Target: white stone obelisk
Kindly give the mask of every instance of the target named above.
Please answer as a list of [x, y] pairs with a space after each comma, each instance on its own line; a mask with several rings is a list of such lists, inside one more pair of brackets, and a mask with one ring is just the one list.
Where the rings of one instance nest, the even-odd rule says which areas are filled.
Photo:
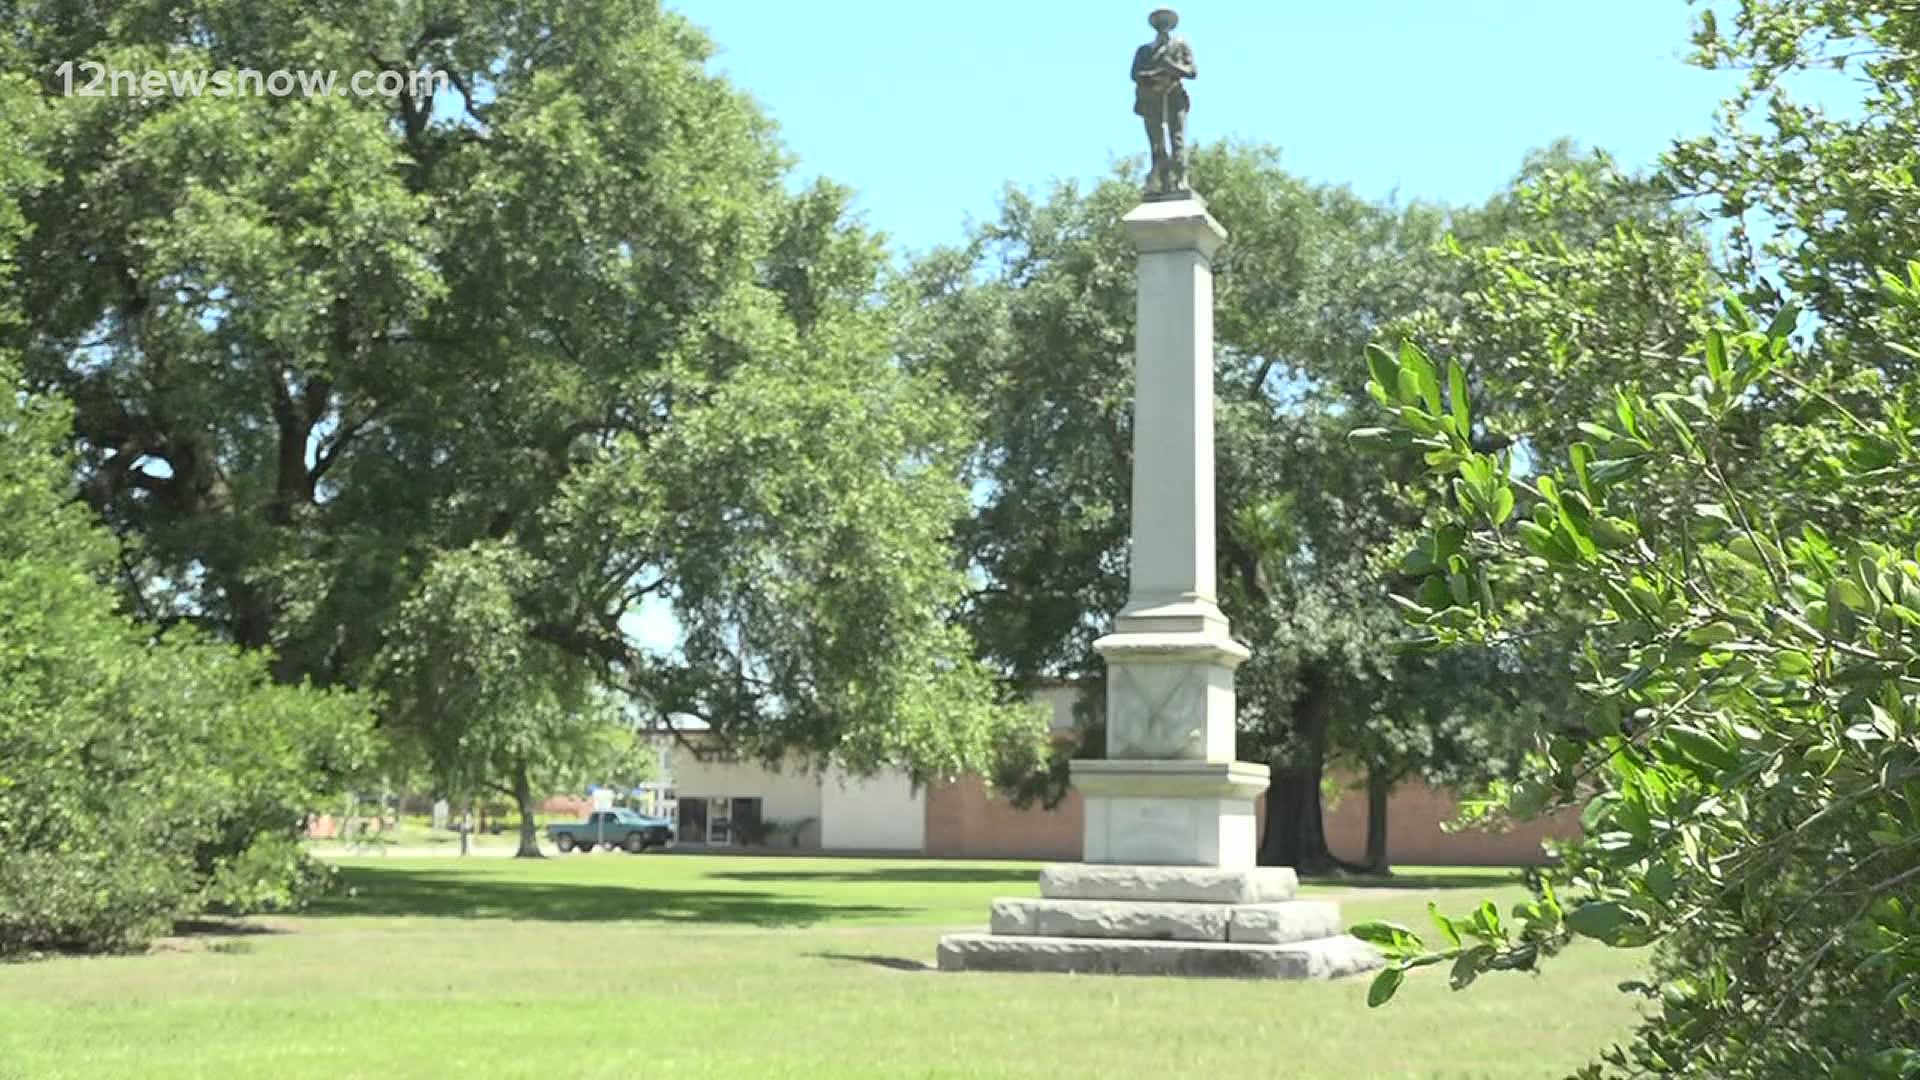
[[1088, 863], [1248, 868], [1254, 865], [1256, 838], [1254, 800], [1269, 786], [1268, 766], [1235, 761], [1234, 670], [1250, 653], [1231, 637], [1215, 596], [1215, 535], [1212, 259], [1227, 235], [1196, 198], [1145, 202], [1123, 219], [1123, 227], [1138, 249], [1130, 595], [1111, 632], [1094, 645], [1108, 664], [1106, 759], [1073, 761], [1072, 780], [1087, 802], [1083, 858]]
[[1027, 971], [1294, 979], [1333, 977], [1368, 970], [1382, 961], [1370, 947], [1342, 933], [1337, 904], [1296, 898], [1297, 880], [1292, 869], [1255, 867], [1255, 799], [1269, 786], [1267, 766], [1235, 761], [1234, 670], [1250, 653], [1231, 637], [1215, 596], [1212, 258], [1226, 237], [1198, 198], [1151, 199], [1127, 215], [1122, 224], [1139, 251], [1130, 595], [1111, 633], [1095, 643], [1108, 665], [1106, 759], [1072, 761], [1072, 781], [1085, 799], [1084, 862], [1050, 866], [1040, 873], [1040, 897], [995, 900], [988, 933], [947, 934], [939, 944], [938, 963], [946, 971]]

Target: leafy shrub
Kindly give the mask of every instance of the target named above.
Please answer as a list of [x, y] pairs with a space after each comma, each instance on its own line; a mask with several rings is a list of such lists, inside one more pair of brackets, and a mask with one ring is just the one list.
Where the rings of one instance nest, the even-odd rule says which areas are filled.
[[[263, 662], [180, 627], [162, 637], [118, 614], [103, 577], [115, 554], [114, 541], [65, 495], [71, 466], [59, 451], [67, 416], [56, 402], [0, 392], [0, 955], [43, 949], [113, 949], [137, 946], [179, 918], [211, 907], [239, 911], [298, 904], [319, 881], [295, 842], [305, 812], [329, 785], [359, 762], [368, 734], [366, 708], [352, 696], [273, 685]], [[17, 386], [12, 370], [0, 363], [0, 386]]]
[[[1474, 449], [1466, 371], [1453, 363], [1444, 377], [1419, 348], [1370, 352], [1371, 392], [1397, 425], [1355, 432], [1357, 441], [1418, 450], [1445, 494], [1421, 548], [1426, 569], [1417, 593], [1397, 599], [1428, 643], [1499, 642], [1541, 624], [1575, 625], [1582, 645], [1568, 665], [1588, 705], [1584, 717], [1540, 745], [1528, 778], [1505, 793], [1522, 815], [1552, 804], [1585, 806], [1585, 836], [1508, 920], [1489, 903], [1458, 919], [1434, 911], [1435, 946], [1408, 927], [1379, 923], [1354, 928], [1390, 957], [1369, 1001], [1385, 1003], [1412, 968], [1448, 963], [1456, 990], [1490, 970], [1531, 969], [1578, 937], [1618, 947], [1656, 946], [1647, 994], [1653, 1009], [1631, 1045], [1612, 1049], [1587, 1074], [1910, 1077], [1920, 1075], [1920, 553], [1920, 377], [1856, 371], [1795, 350], [1791, 310], [1762, 328], [1736, 302], [1725, 323], [1673, 364], [1673, 387], [1652, 395], [1623, 386], [1611, 415], [1591, 418], [1561, 469], [1522, 476], [1512, 453]], [[1920, 311], [1920, 268], [1882, 283], [1892, 307]]]

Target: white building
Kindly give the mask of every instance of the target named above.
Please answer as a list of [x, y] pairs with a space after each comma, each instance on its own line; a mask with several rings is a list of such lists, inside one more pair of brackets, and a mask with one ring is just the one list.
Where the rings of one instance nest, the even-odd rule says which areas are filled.
[[[833, 766], [818, 770], [797, 756], [777, 770], [752, 762], [731, 761], [699, 750], [702, 736], [696, 731], [669, 752], [672, 795], [677, 811], [677, 842], [684, 846], [746, 846], [855, 852], [932, 853], [943, 845], [930, 842], [929, 832], [948, 833], [950, 820], [966, 816], [958, 790], [972, 792], [980, 787], [979, 780], [917, 788], [902, 771], [890, 770], [861, 779]], [[1035, 691], [1034, 700], [1050, 708], [1055, 734], [1071, 730], [1076, 687], [1064, 684]]]

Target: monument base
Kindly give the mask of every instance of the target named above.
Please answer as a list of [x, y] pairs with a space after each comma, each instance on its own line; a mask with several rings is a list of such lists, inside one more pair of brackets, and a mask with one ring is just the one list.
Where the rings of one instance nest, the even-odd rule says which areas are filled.
[[948, 935], [939, 942], [938, 963], [940, 970], [1162, 975], [1302, 980], [1335, 977], [1379, 967], [1382, 958], [1368, 945], [1342, 933], [1338, 906], [1330, 901], [1296, 900], [1297, 879], [1290, 869], [1098, 865], [1066, 864], [1047, 868], [1040, 877], [1042, 899], [1005, 899], [993, 903], [991, 932]]
[[1085, 796], [1084, 861], [1091, 864], [1195, 866], [1253, 869], [1257, 835], [1255, 798], [1267, 788], [1269, 768], [1262, 764], [1226, 761], [1076, 759], [1071, 762], [1072, 783]]
[[1147, 940], [1111, 940], [959, 934], [942, 938], [937, 955], [940, 971], [1114, 975], [1147, 975], [1286, 980], [1298, 981], [1338, 977], [1372, 970], [1381, 964], [1378, 954], [1356, 938], [1333, 938], [1282, 946]]

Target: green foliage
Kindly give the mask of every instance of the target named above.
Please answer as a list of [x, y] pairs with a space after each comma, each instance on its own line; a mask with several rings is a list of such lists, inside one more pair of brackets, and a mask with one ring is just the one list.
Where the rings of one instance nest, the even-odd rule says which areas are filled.
[[[316, 885], [294, 842], [307, 810], [361, 758], [369, 728], [365, 704], [349, 696], [274, 685], [261, 662], [180, 627], [159, 638], [115, 613], [113, 590], [101, 583], [117, 547], [68, 496], [70, 462], [60, 453], [68, 413], [53, 401], [0, 394], [0, 954], [52, 948], [110, 949], [136, 945], [180, 917], [212, 907], [245, 911], [294, 906]], [[0, 363], [0, 384], [16, 385], [11, 371]]]
[[[591, 680], [651, 721], [696, 714], [746, 752], [833, 754], [855, 770], [900, 763], [923, 776], [986, 768], [997, 744], [1038, 737], [1024, 717], [1002, 710], [947, 616], [963, 589], [945, 543], [965, 504], [952, 407], [891, 361], [879, 239], [848, 220], [846, 191], [825, 184], [790, 194], [772, 126], [742, 93], [706, 70], [709, 42], [653, 0], [492, 0], [435, 7], [385, 0], [351, 6], [201, 0], [163, 12], [75, 20], [56, 3], [17, 4], [20, 30], [6, 38], [19, 70], [33, 70], [53, 181], [22, 203], [36, 238], [20, 252], [23, 323], [0, 337], [20, 350], [32, 385], [71, 399], [87, 500], [131, 545], [118, 577], [130, 600], [155, 619], [190, 621], [249, 649], [272, 649], [282, 682], [393, 689], [381, 726], [403, 743], [431, 748], [448, 782], [519, 785], [533, 746], [551, 746]], [[121, 68], [381, 69], [443, 73], [453, 88], [435, 98], [64, 98], [45, 73], [78, 56]], [[679, 647], [649, 653], [623, 625], [644, 604], [660, 605], [687, 631]]]
[[[65, 453], [72, 412], [56, 398], [21, 392], [18, 365], [0, 353], [0, 710], [0, 955], [54, 948], [107, 949], [135, 946], [181, 917], [208, 909], [257, 910], [296, 906], [324, 883], [295, 843], [307, 810], [363, 757], [369, 730], [366, 705], [348, 695], [273, 684], [260, 657], [246, 657], [183, 626], [161, 635], [118, 614], [108, 577], [123, 552], [72, 498], [73, 463]], [[43, 163], [46, 133], [26, 82], [0, 75], [0, 285], [11, 285], [16, 243], [34, 241], [19, 207], [55, 181]], [[0, 296], [0, 329], [12, 325], [11, 288]]]
[[572, 769], [609, 744], [604, 731], [613, 724], [604, 711], [591, 708], [588, 667], [554, 646], [532, 639], [526, 616], [515, 600], [516, 592], [527, 589], [534, 570], [530, 560], [502, 544], [488, 544], [438, 556], [396, 614], [385, 653], [378, 659], [387, 703], [407, 723], [406, 734], [420, 740], [438, 790], [458, 801], [491, 791], [526, 800], [521, 811], [530, 818], [533, 799], [569, 785]]
[[[1573, 897], [1564, 909], [1550, 885], [1507, 926], [1490, 908], [1441, 926], [1447, 947], [1431, 951], [1411, 932], [1365, 927], [1400, 970], [1452, 960], [1456, 988], [1481, 971], [1529, 967], [1577, 935], [1624, 948], [1659, 943], [1654, 1016], [1632, 1046], [1608, 1055], [1616, 1067], [1693, 1075], [1900, 1075], [1920, 1065], [1920, 927], [1910, 908], [1920, 870], [1920, 576], [1920, 432], [1913, 411], [1920, 385], [1895, 385], [1870, 409], [1844, 406], [1791, 341], [1792, 314], [1760, 326], [1737, 305], [1682, 359], [1668, 391], [1621, 388], [1610, 413], [1580, 425], [1589, 435], [1558, 470], [1518, 477], [1509, 452], [1480, 453], [1424, 390], [1432, 364], [1418, 347], [1373, 354], [1374, 394], [1402, 426], [1386, 440], [1410, 442], [1454, 496], [1436, 514], [1435, 544], [1453, 550], [1417, 598], [1401, 600], [1408, 617], [1439, 641], [1493, 640], [1542, 616], [1526, 597], [1496, 590], [1493, 568], [1521, 563], [1562, 583], [1555, 617], [1582, 623], [1586, 728], [1545, 742], [1517, 798], [1585, 805], [1585, 838], [1549, 876]], [[1829, 447], [1817, 471], [1789, 479], [1763, 471], [1740, 486], [1731, 458], [1756, 409], [1791, 418], [1795, 427], [1763, 432]], [[1844, 534], [1828, 530], [1834, 497], [1853, 507]], [[1913, 293], [1889, 290], [1896, 304], [1920, 302]], [[1382, 1000], [1398, 982], [1383, 976]]]
[[[1603, 155], [1577, 159], [1563, 149], [1531, 158], [1506, 200], [1486, 214], [1497, 223], [1451, 236], [1444, 245], [1459, 284], [1457, 294], [1395, 323], [1384, 338], [1418, 340], [1436, 355], [1458, 359], [1480, 393], [1479, 414], [1468, 419], [1482, 444], [1522, 440], [1533, 452], [1555, 456], [1583, 437], [1574, 422], [1610, 399], [1614, 384], [1664, 376], [1665, 361], [1704, 331], [1704, 310], [1718, 282], [1702, 230], [1694, 217], [1673, 208], [1664, 178], [1624, 174]], [[1446, 372], [1435, 372], [1435, 390], [1451, 382]]]
[[621, 793], [630, 791], [642, 784], [659, 778], [662, 751], [653, 738], [625, 724], [608, 724], [601, 727], [585, 755], [581, 775], [583, 783], [602, 783]]
[[1877, 295], [1879, 273], [1900, 266], [1920, 248], [1920, 187], [1910, 154], [1920, 113], [1920, 89], [1912, 70], [1920, 29], [1912, 4], [1900, 0], [1738, 0], [1703, 5], [1694, 36], [1696, 64], [1739, 72], [1743, 83], [1723, 107], [1716, 132], [1677, 144], [1669, 156], [1672, 187], [1703, 200], [1729, 229], [1732, 268], [1749, 305], [1768, 310], [1788, 299], [1818, 316], [1827, 347], [1816, 361], [1844, 368], [1911, 363], [1884, 355], [1915, 336], [1912, 312], [1882, 306]]
[[[1745, 0], [1702, 6], [1697, 61], [1747, 72], [1714, 134], [1675, 147], [1658, 184], [1695, 197], [1729, 227], [1723, 286], [1670, 238], [1642, 249], [1566, 246], [1546, 274], [1522, 273], [1473, 293], [1440, 334], [1412, 334], [1465, 361], [1478, 408], [1512, 390], [1558, 409], [1522, 408], [1538, 419], [1515, 454], [1463, 442], [1425, 396], [1402, 388], [1400, 371], [1425, 362], [1419, 349], [1373, 357], [1376, 398], [1394, 415], [1359, 441], [1417, 449], [1448, 495], [1429, 524], [1452, 548], [1445, 574], [1400, 598], [1405, 614], [1439, 644], [1573, 630], [1583, 707], [1572, 724], [1541, 743], [1525, 778], [1498, 792], [1515, 811], [1583, 804], [1586, 837], [1551, 875], [1539, 908], [1494, 933], [1436, 943], [1370, 930], [1401, 970], [1452, 958], [1458, 984], [1485, 969], [1527, 967], [1579, 936], [1617, 947], [1654, 946], [1650, 1018], [1631, 1045], [1608, 1052], [1605, 1063], [1621, 1074], [1896, 1077], [1920, 1074], [1920, 928], [1912, 914], [1920, 853], [1920, 726], [1916, 726], [1920, 569], [1913, 334], [1920, 328], [1920, 269], [1909, 264], [1916, 190], [1910, 154], [1920, 110], [1910, 66], [1920, 26], [1909, 5], [1868, 0]], [[1828, 112], [1796, 97], [1823, 68], [1848, 72], [1861, 108]], [[1542, 372], [1531, 387], [1489, 374], [1504, 369]], [[1721, 291], [1733, 294], [1715, 315], [1699, 301]]]
[[[49, 176], [40, 155], [38, 122], [33, 110], [33, 94], [27, 81], [13, 74], [0, 74], [0, 286], [10, 286], [16, 270], [15, 246], [27, 231], [27, 224], [19, 204], [19, 200], [45, 184]], [[8, 326], [18, 315], [9, 292], [0, 293], [0, 329]]]

